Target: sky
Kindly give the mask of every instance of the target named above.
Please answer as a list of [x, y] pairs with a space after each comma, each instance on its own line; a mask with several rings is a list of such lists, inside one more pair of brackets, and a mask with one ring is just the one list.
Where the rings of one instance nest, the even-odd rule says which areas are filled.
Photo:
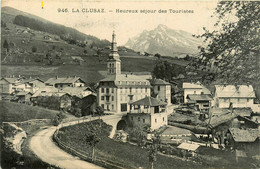
[[[88, 0], [62, 0], [64, 1], [56, 0], [2, 0], [1, 6], [9, 6], [25, 12], [27, 12], [53, 22], [74, 28], [86, 34], [92, 35], [102, 39], [111, 40], [112, 31], [115, 30], [117, 37], [117, 41], [119, 45], [124, 45], [128, 39], [138, 35], [145, 30], [151, 30], [155, 28], [160, 24], [166, 25], [168, 27], [177, 30], [183, 30], [195, 34], [199, 34], [203, 33], [203, 27], [212, 28], [216, 20], [211, 17], [217, 4], [217, 1], [168, 1], [160, 0], [162, 1], [143, 0], [139, 2], [126, 0], [115, 0], [109, 1], [98, 0], [94, 1]], [[88, 13], [84, 11], [92, 9], [100, 10], [104, 8], [104, 13]], [[117, 13], [116, 10], [137, 10], [138, 13]], [[176, 13], [177, 10], [192, 10], [192, 13]], [[157, 10], [153, 13], [141, 13], [141, 10], [148, 10], [152, 11]], [[164, 10], [168, 13], [159, 13], [159, 10]], [[62, 9], [67, 9], [69, 12], [62, 12]], [[42, 1], [43, 3], [43, 9], [42, 6]]]

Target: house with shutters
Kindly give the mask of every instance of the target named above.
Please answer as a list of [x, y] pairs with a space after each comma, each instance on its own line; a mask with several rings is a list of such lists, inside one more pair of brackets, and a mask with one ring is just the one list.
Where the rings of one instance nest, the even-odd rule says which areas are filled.
[[193, 83], [183, 83], [184, 97], [184, 103], [187, 103], [188, 101], [188, 100], [187, 96], [190, 95], [209, 95], [212, 93], [209, 90], [198, 81], [199, 82]]
[[166, 105], [167, 107], [167, 103], [158, 99], [149, 96], [142, 99], [136, 101], [130, 104], [130, 109], [129, 113], [127, 113], [128, 120], [132, 125], [133, 126], [147, 126], [151, 128], [153, 130], [157, 129], [168, 124], [168, 119]]
[[170, 83], [165, 81], [161, 79], [154, 79], [150, 81], [152, 82], [151, 83], [153, 90], [153, 92], [157, 99], [161, 100], [162, 101], [167, 102], [167, 105], [170, 105], [171, 103], [171, 85]]
[[231, 104], [235, 108], [252, 107], [254, 103], [255, 96], [255, 92], [252, 86], [253, 85], [215, 85], [215, 97], [214, 95], [215, 106], [221, 108], [229, 108]]
[[108, 58], [107, 63], [107, 77], [99, 81], [98, 89], [97, 98], [99, 106], [100, 106], [106, 111], [115, 112], [113, 113], [128, 112], [130, 109], [130, 104], [136, 101], [146, 97], [150, 96], [151, 92], [151, 86], [149, 81], [145, 79], [141, 76], [135, 75], [131, 73], [126, 73], [122, 74], [121, 71], [121, 60], [120, 60], [117, 48], [116, 37], [115, 33], [113, 33], [112, 38], [111, 48], [111, 52]]
[[59, 88], [59, 89], [67, 87], [84, 87], [86, 84], [81, 78], [76, 76], [70, 77], [59, 77], [57, 76], [53, 78], [50, 78], [44, 83], [48, 86], [54, 86], [55, 88]]

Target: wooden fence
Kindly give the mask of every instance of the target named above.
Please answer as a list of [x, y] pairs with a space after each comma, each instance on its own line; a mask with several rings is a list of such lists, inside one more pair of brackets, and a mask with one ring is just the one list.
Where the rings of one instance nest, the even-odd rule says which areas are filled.
[[[71, 154], [78, 157], [83, 160], [89, 162], [93, 163], [97, 165], [105, 168], [118, 169], [125, 169], [130, 167], [124, 164], [109, 160], [104, 158], [100, 158], [100, 157], [95, 158], [94, 163], [92, 160], [91, 155], [88, 156], [74, 149], [67, 145], [57, 137], [58, 132], [60, 128], [68, 126], [69, 125], [59, 126], [58, 128], [55, 132], [53, 136], [53, 141], [62, 149], [70, 154]], [[98, 119], [97, 116], [96, 118], [88, 119], [80, 119], [81, 123], [84, 122], [85, 122]], [[77, 124], [76, 122], [75, 124]], [[72, 125], [74, 125], [73, 123]]]

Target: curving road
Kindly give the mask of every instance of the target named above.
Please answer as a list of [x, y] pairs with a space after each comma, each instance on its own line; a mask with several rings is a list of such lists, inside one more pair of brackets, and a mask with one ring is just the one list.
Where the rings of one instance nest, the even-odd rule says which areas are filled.
[[34, 135], [31, 139], [29, 144], [30, 148], [41, 160], [53, 165], [66, 169], [102, 169], [102, 167], [100, 167], [91, 163], [81, 160], [78, 158], [67, 153], [61, 149], [52, 141], [52, 137], [56, 129], [56, 127], [50, 127], [48, 128], [43, 130]]

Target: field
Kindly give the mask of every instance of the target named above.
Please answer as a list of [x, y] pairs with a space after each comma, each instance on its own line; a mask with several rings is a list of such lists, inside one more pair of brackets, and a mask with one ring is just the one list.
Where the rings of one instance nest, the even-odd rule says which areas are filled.
[[[46, 80], [51, 77], [60, 76], [60, 77], [73, 76], [78, 76], [85, 80], [87, 84], [92, 83], [96, 83], [104, 77], [97, 71], [106, 71], [106, 57], [103, 57], [99, 60], [98, 57], [92, 56], [82, 58], [86, 61], [81, 64], [83, 65], [70, 64], [57, 66], [27, 65], [26, 64], [20, 65], [1, 65], [1, 76], [10, 75], [16, 75], [14, 76], [22, 75], [26, 77], [38, 77], [44, 80]], [[121, 57], [122, 65], [122, 71], [137, 72], [151, 72], [156, 62], [156, 60], [141, 58], [137, 59], [128, 57]]]
[[[138, 167], [147, 168], [151, 168], [151, 165], [148, 159], [148, 151], [137, 146], [126, 143], [118, 142], [106, 137], [96, 146], [96, 158], [105, 158], [111, 161], [122, 164], [124, 166], [128, 166], [128, 168], [140, 168]], [[80, 152], [90, 156], [91, 153], [91, 147], [88, 147], [84, 141], [84, 136], [83, 138], [84, 133], [84, 129], [88, 127], [89, 123], [84, 123], [72, 126], [61, 129], [58, 135], [59, 138], [66, 144]], [[189, 161], [184, 161], [179, 158], [172, 158], [165, 156], [157, 155], [157, 160], [154, 164], [154, 168], [162, 169], [179, 168], [201, 168], [202, 166], [196, 163]]]
[[3, 121], [8, 122], [12, 122], [12, 121], [16, 122], [27, 121], [25, 120], [36, 119], [50, 119], [54, 117], [58, 112], [59, 111], [50, 110], [38, 107], [35, 107], [27, 105], [16, 103], [0, 101], [0, 111], [1, 109], [0, 118], [0, 123], [4, 122]]

